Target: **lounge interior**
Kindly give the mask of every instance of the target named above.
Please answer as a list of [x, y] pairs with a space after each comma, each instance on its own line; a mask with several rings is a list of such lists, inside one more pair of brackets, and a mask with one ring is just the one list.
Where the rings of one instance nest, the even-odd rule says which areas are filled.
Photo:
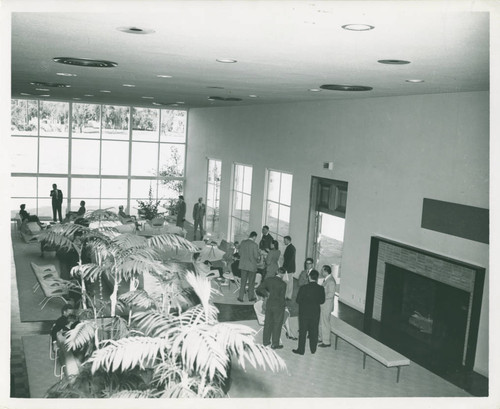
[[[283, 374], [233, 364], [228, 398], [406, 398], [463, 398], [490, 402], [495, 396], [490, 347], [490, 183], [490, 46], [495, 44], [490, 34], [499, 15], [486, 4], [395, 2], [239, 2], [148, 2], [149, 8], [134, 2], [119, 2], [121, 11], [110, 10], [113, 2], [101, 2], [90, 14], [80, 2], [33, 10], [22, 1], [8, 3], [2, 16], [9, 29], [10, 74], [7, 78], [10, 114], [9, 163], [5, 179], [10, 186], [9, 201], [1, 205], [11, 224], [2, 229], [12, 257], [5, 262], [5, 288], [10, 288], [10, 402], [37, 401], [65, 374], [49, 357], [49, 331], [63, 304], [59, 299], [44, 300], [31, 264], [55, 267], [63, 279], [71, 280], [70, 270], [79, 260], [39, 239], [38, 234], [71, 223], [53, 223], [49, 192], [54, 182], [64, 192], [63, 217], [85, 200], [87, 214], [99, 215], [98, 228], [108, 213], [115, 222], [109, 229], [147, 240], [165, 234], [180, 237], [163, 263], [175, 261], [191, 269], [190, 245], [221, 249], [220, 261], [227, 245], [242, 241], [266, 224], [284, 252], [283, 237], [291, 235], [299, 270], [307, 256], [313, 258], [317, 269], [326, 264], [332, 266], [337, 286], [333, 315], [364, 335], [354, 342], [332, 332], [335, 346], [301, 357], [290, 353], [297, 341], [282, 337], [284, 348], [276, 352], [287, 365]], [[219, 293], [212, 298], [220, 323], [237, 323], [261, 331], [252, 302], [237, 302], [235, 281], [226, 278], [210, 283]], [[364, 336], [410, 360], [396, 377], [395, 369], [362, 349]], [[191, 212], [200, 196], [206, 204], [204, 244], [196, 235]], [[41, 232], [20, 230], [19, 207], [21, 203], [44, 224]], [[180, 193], [188, 206], [183, 227], [176, 226]], [[289, 302], [291, 328], [297, 332], [297, 304]], [[159, 201], [156, 217], [147, 219], [145, 207]], [[132, 221], [115, 218], [121, 204]], [[113, 290], [113, 281], [103, 288], [107, 298]], [[89, 281], [89, 292], [104, 292]], [[230, 274], [230, 257], [222, 266]], [[439, 399], [425, 401], [431, 406], [441, 404]], [[362, 405], [362, 400], [351, 399], [347, 404]], [[139, 288], [151, 288], [144, 277]], [[254, 341], [262, 343], [262, 331]]]

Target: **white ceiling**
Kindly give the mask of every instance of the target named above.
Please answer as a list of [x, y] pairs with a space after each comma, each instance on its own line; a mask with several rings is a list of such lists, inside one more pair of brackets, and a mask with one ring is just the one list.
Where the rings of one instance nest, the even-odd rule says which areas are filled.
[[[75, 11], [62, 4], [45, 12], [13, 12], [12, 19], [12, 96], [16, 98], [50, 94], [46, 99], [71, 100], [75, 98], [90, 102], [149, 105], [153, 102], [164, 104], [183, 102], [185, 107], [221, 106], [390, 96], [489, 90], [489, 16], [487, 12], [469, 11], [436, 2], [433, 7], [423, 7], [416, 2], [274, 1], [207, 1], [115, 2], [107, 8], [78, 7]], [[119, 64], [116, 68], [93, 68], [64, 65], [52, 61], [55, 56], [110, 60]], [[311, 92], [310, 88], [319, 88], [322, 84], [363, 85], [373, 87], [372, 91], [358, 92], [327, 91]], [[70, 84], [71, 88], [52, 88], [48, 91], [36, 91], [33, 81]], [[374, 30], [359, 32], [343, 30], [341, 26], [350, 23], [373, 24]], [[132, 27], [155, 30], [153, 34], [130, 34], [119, 31], [117, 27]], [[377, 63], [381, 59], [410, 60], [408, 65], [388, 65]], [[243, 98], [241, 102], [209, 101], [208, 96]], [[216, 58], [235, 58], [238, 63], [226, 64], [217, 62]], [[77, 74], [76, 78], [57, 76], [57, 72]], [[422, 83], [408, 83], [407, 79], [423, 79]], [[158, 78], [157, 74], [168, 74], [173, 78]], [[135, 88], [122, 86], [131, 83]]]

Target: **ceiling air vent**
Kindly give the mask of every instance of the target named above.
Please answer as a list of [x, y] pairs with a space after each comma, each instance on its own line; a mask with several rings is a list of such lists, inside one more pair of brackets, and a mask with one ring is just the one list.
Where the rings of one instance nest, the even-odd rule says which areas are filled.
[[61, 57], [53, 58], [53, 61], [64, 64], [76, 66], [93, 67], [101, 68], [114, 67], [118, 66], [118, 64], [114, 62], [103, 60], [96, 60], [84, 58]]
[[39, 87], [43, 87], [62, 88], [68, 88], [72, 86], [68, 84], [59, 83], [45, 82], [44, 82], [30, 82], [30, 84]]
[[373, 89], [374, 88], [369, 86], [353, 85], [348, 85], [328, 84], [324, 84], [326, 85], [321, 85], [320, 88], [325, 90], [342, 91], [369, 91]]

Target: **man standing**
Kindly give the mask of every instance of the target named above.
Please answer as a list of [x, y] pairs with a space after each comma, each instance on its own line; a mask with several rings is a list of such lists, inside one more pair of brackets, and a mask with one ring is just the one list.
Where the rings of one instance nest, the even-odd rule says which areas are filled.
[[331, 341], [330, 315], [334, 308], [334, 300], [336, 289], [336, 284], [334, 278], [331, 273], [332, 271], [330, 265], [324, 265], [321, 272], [324, 280], [322, 284], [325, 290], [325, 302], [321, 305], [320, 322], [320, 333], [319, 335], [322, 341], [318, 346], [321, 347], [331, 347]]
[[263, 343], [265, 347], [271, 343], [271, 349], [280, 349], [284, 347], [280, 343], [281, 329], [283, 325], [285, 312], [285, 299], [286, 285], [282, 279], [283, 275], [283, 270], [278, 270], [277, 275], [265, 279], [257, 289], [257, 293], [261, 294], [267, 298], [265, 312], [265, 318], [263, 332]]
[[265, 251], [266, 253], [273, 248], [272, 245], [273, 241], [273, 237], [269, 234], [269, 227], [266, 225], [262, 227], [262, 237], [259, 244], [259, 249]]
[[241, 273], [241, 281], [238, 301], [243, 302], [247, 280], [248, 282], [248, 297], [251, 302], [256, 300], [255, 295], [254, 288], [258, 261], [259, 263], [260, 255], [259, 248], [256, 242], [257, 236], [257, 232], [253, 231], [250, 234], [248, 239], [242, 241], [239, 247], [240, 261], [239, 266]]
[[177, 217], [176, 222], [176, 226], [183, 228], [184, 226], [185, 217], [186, 213], [186, 204], [184, 201], [184, 197], [180, 194], [179, 199], [176, 207]]
[[203, 228], [203, 220], [205, 216], [206, 212], [206, 207], [204, 203], [202, 203], [203, 198], [199, 196], [198, 201], [194, 206], [193, 209], [194, 233], [193, 240], [196, 240], [196, 232], [198, 227], [199, 227], [200, 233], [200, 240], [203, 240], [204, 233]]
[[297, 299], [299, 306], [299, 340], [297, 349], [291, 351], [296, 354], [304, 355], [305, 351], [305, 346], [307, 335], [309, 336], [309, 346], [312, 354], [316, 353], [318, 338], [318, 330], [320, 315], [320, 305], [324, 303], [325, 299], [325, 288], [317, 284], [319, 275], [318, 271], [312, 270], [309, 275], [310, 282], [299, 288]]
[[314, 265], [314, 262], [312, 258], [308, 257], [305, 261], [304, 266], [304, 270], [297, 274], [297, 273], [294, 274], [294, 278], [298, 279], [297, 283], [298, 287], [305, 285], [310, 281], [309, 277], [310, 273], [313, 269]]
[[50, 195], [52, 199], [53, 221], [56, 222], [57, 220], [57, 215], [59, 216], [59, 220], [62, 224], [63, 219], [62, 218], [62, 210], [63, 194], [61, 190], [57, 189], [57, 185], [53, 184], [52, 186], [53, 188], [51, 192], [50, 191]]
[[285, 299], [291, 299], [293, 291], [293, 279], [292, 275], [295, 273], [296, 267], [295, 260], [296, 250], [293, 244], [291, 243], [292, 241], [291, 237], [287, 235], [284, 238], [285, 249], [283, 257], [283, 263], [282, 267], [286, 270], [286, 283], [287, 285]]

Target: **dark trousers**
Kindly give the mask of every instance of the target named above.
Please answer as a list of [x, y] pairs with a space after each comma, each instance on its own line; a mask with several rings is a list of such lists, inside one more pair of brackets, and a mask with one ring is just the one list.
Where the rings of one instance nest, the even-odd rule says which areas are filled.
[[281, 331], [283, 324], [285, 311], [284, 307], [278, 307], [270, 308], [268, 304], [266, 307], [264, 327], [263, 330], [263, 345], [269, 345], [271, 339], [272, 341], [272, 345], [276, 346], [280, 345], [280, 341]]
[[298, 352], [302, 354], [305, 352], [305, 347], [307, 336], [309, 334], [309, 345], [311, 353], [315, 353], [317, 348], [319, 327], [320, 314], [310, 315], [304, 316], [299, 313], [299, 335]]
[[254, 288], [256, 276], [256, 272], [247, 271], [242, 269], [241, 272], [241, 285], [239, 293], [239, 297], [242, 301], [244, 298], [245, 290], [247, 282], [248, 280], [248, 299], [250, 300], [254, 300], [255, 298], [255, 293]]
[[57, 215], [59, 216], [59, 220], [62, 224], [63, 219], [62, 216], [62, 204], [60, 203], [54, 203], [53, 201], [52, 205], [53, 215], [53, 221], [57, 221]]
[[200, 240], [202, 240], [204, 235], [203, 226], [203, 219], [199, 220], [194, 219], [194, 240], [196, 240], [196, 232], [199, 226], [200, 234]]

